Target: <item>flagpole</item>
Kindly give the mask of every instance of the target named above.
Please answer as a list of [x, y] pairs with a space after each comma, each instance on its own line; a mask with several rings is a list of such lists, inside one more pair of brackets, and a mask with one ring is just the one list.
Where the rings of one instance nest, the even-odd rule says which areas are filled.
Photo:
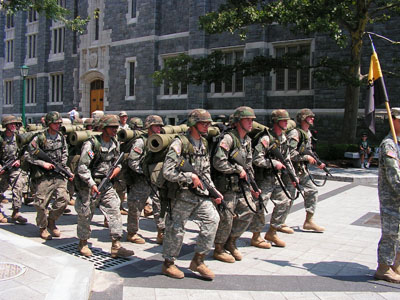
[[[394, 141], [397, 146], [398, 141], [397, 140], [397, 136], [395, 131], [392, 117], [391, 112], [391, 110], [389, 105], [389, 101], [385, 101], [385, 105], [388, 117], [389, 124], [391, 133]], [[375, 49], [372, 39], [370, 34], [368, 34], [369, 38], [370, 39], [373, 53], [376, 52]]]

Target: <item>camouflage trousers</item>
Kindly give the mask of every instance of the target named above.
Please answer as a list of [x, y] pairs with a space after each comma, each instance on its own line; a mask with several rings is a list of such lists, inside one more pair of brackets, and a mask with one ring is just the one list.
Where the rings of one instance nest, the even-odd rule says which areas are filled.
[[11, 185], [12, 193], [12, 206], [13, 210], [16, 209], [20, 209], [22, 206], [23, 191], [26, 189], [27, 183], [27, 178], [24, 174], [20, 169], [12, 169], [11, 171], [7, 172], [0, 176], [0, 194], [3, 194]]
[[[47, 221], [46, 210], [48, 210], [48, 218], [53, 220], [57, 220], [63, 213], [68, 203], [69, 197], [67, 190], [67, 180], [59, 175], [50, 175], [46, 174], [33, 182], [35, 192], [34, 197], [34, 205], [36, 209], [37, 213], [36, 222], [39, 228], [47, 228]], [[54, 199], [52, 203], [51, 208], [48, 208], [50, 203], [51, 199]]]
[[122, 172], [120, 172], [117, 177], [114, 181], [114, 188], [116, 191], [121, 201], [121, 204], [125, 199], [125, 194], [127, 190], [127, 186], [125, 180], [122, 178], [121, 177]]
[[129, 186], [128, 197], [127, 201], [128, 203], [128, 212], [127, 229], [129, 234], [136, 234], [139, 229], [139, 221], [141, 213], [151, 192], [151, 188], [142, 175], [138, 175], [133, 185]]
[[[311, 180], [308, 174], [303, 172], [299, 174], [298, 173], [299, 181], [300, 185], [303, 187], [304, 191], [304, 205], [306, 212], [308, 212], [314, 214], [315, 212], [318, 199], [318, 192], [317, 188]], [[296, 195], [297, 191], [294, 186], [290, 183], [288, 179], [286, 178], [285, 182], [287, 187], [291, 194], [292, 195]]]
[[173, 261], [178, 257], [182, 246], [185, 232], [185, 225], [188, 220], [191, 219], [198, 225], [200, 229], [195, 248], [195, 253], [206, 254], [212, 249], [219, 220], [219, 216], [215, 206], [211, 199], [197, 196], [187, 190], [180, 190], [177, 194], [177, 198], [171, 202], [172, 208], [171, 218], [168, 216], [166, 220], [165, 234], [163, 242], [163, 258]]
[[378, 263], [389, 265], [392, 265], [396, 256], [396, 254], [400, 252], [399, 244], [400, 242], [400, 205], [397, 198], [397, 202], [390, 201], [391, 199], [387, 199], [383, 200], [380, 194], [380, 206], [381, 228], [381, 238], [378, 244]]
[[[247, 204], [242, 192], [235, 192], [229, 191], [224, 194], [224, 201], [227, 207], [239, 216], [234, 219], [231, 213], [227, 210], [219, 210], [220, 218], [218, 228], [215, 239], [215, 244], [225, 244], [230, 236], [238, 238], [246, 231], [250, 224], [253, 218], [254, 213], [250, 209]], [[250, 191], [246, 189], [247, 198], [251, 201], [252, 197]]]
[[109, 187], [93, 201], [91, 199], [90, 191], [88, 187], [84, 187], [79, 191], [79, 195], [75, 203], [75, 208], [78, 216], [77, 225], [77, 235], [80, 240], [88, 240], [91, 235], [91, 231], [90, 224], [97, 205], [109, 223], [110, 234], [112, 239], [120, 239], [123, 233], [122, 224], [122, 218], [120, 210], [120, 200], [116, 192], [110, 184]]
[[[273, 211], [271, 216], [270, 225], [275, 228], [280, 228], [284, 224], [289, 213], [290, 212], [291, 202], [290, 200], [285, 194], [274, 175], [270, 175], [257, 182], [259, 186], [262, 191], [261, 198], [265, 206], [269, 200], [273, 201], [274, 207]], [[257, 210], [257, 214], [255, 214], [251, 223], [249, 227], [249, 231], [254, 232], [261, 232], [266, 224], [266, 219], [264, 209], [258, 205]]]

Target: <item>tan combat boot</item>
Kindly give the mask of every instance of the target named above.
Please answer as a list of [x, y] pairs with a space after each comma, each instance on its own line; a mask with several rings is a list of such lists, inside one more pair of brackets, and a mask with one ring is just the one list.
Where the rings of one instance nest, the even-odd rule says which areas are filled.
[[105, 228], [109, 228], [109, 224], [108, 221], [104, 216], [104, 226]]
[[294, 234], [294, 230], [290, 227], [285, 224], [284, 223], [281, 227], [277, 228], [277, 231], [288, 234]]
[[241, 261], [242, 259], [242, 255], [238, 249], [237, 250], [236, 243], [236, 239], [238, 238], [230, 237], [229, 238], [226, 244], [225, 245], [225, 249], [229, 251], [235, 259], [237, 261]]
[[81, 254], [86, 257], [92, 256], [92, 252], [88, 246], [87, 241], [88, 240], [80, 240], [79, 244], [78, 249]]
[[306, 215], [306, 219], [303, 225], [303, 229], [306, 230], [311, 230], [315, 232], [321, 233], [325, 231], [325, 228], [320, 226], [319, 226], [313, 222], [312, 217], [313, 219], [313, 213], [307, 212]]
[[7, 217], [3, 214], [4, 213], [0, 211], [0, 223], [7, 223], [8, 219], [7, 221]]
[[224, 246], [222, 243], [216, 243], [213, 255], [213, 258], [220, 261], [228, 263], [233, 263], [235, 262], [235, 258], [231, 255], [225, 251]]
[[52, 237], [48, 231], [47, 232], [47, 228], [40, 228], [40, 237], [45, 240], [51, 240], [52, 238]]
[[164, 233], [164, 229], [158, 229], [158, 231], [156, 239], [156, 243], [161, 245], [162, 243], [163, 245]]
[[394, 263], [391, 267], [393, 271], [400, 275], [400, 252], [397, 252]]
[[143, 211], [144, 215], [146, 218], [152, 215], [153, 215], [153, 211], [152, 206], [151, 204], [147, 203], [144, 208]]
[[47, 227], [49, 230], [52, 236], [56, 237], [60, 237], [61, 235], [60, 230], [56, 227], [55, 222], [55, 220], [48, 218], [48, 223]]
[[279, 238], [276, 232], [276, 229], [271, 226], [270, 225], [269, 229], [265, 235], [265, 240], [270, 241], [270, 242], [275, 244], [278, 247], [285, 247], [286, 245], [286, 244], [283, 240], [279, 239]]
[[389, 265], [383, 264], [378, 264], [378, 266], [377, 270], [374, 275], [375, 278], [381, 280], [383, 280], [394, 283], [400, 283], [400, 275], [393, 271], [391, 267]]
[[113, 239], [112, 242], [111, 253], [111, 257], [114, 258], [120, 257], [122, 258], [126, 258], [134, 255], [134, 251], [123, 248], [119, 240]]
[[251, 246], [253, 246], [259, 248], [265, 249], [269, 249], [271, 248], [271, 244], [260, 237], [260, 232], [253, 232], [253, 235], [251, 241]]
[[136, 233], [128, 233], [127, 237], [127, 241], [138, 244], [145, 244], [145, 240]]
[[162, 267], [162, 273], [167, 276], [173, 278], [177, 279], [181, 279], [184, 278], [184, 273], [180, 270], [176, 266], [173, 261], [168, 260], [166, 259], [163, 264]]
[[27, 223], [27, 219], [25, 218], [20, 214], [18, 209], [14, 209], [12, 215], [12, 221], [20, 224], [25, 224]]
[[213, 280], [215, 278], [215, 274], [204, 264], [204, 254], [196, 253], [195, 254], [190, 264], [190, 270], [195, 271], [193, 272], [198, 272], [200, 275], [202, 277], [209, 280]]

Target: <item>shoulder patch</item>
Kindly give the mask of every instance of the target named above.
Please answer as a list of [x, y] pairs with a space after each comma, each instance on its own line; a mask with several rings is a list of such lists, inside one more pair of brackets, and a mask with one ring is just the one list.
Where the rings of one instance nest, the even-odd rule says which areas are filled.
[[227, 151], [231, 150], [229, 148], [229, 146], [225, 141], [221, 141], [220, 146], [222, 148]]
[[393, 151], [389, 151], [385, 154], [388, 156], [392, 158], [397, 159], [396, 153]]
[[90, 149], [87, 153], [90, 158], [93, 159], [94, 157], [94, 152], [91, 150]]
[[143, 150], [139, 147], [134, 147], [134, 149], [133, 149], [136, 153], [141, 154], [142, 154]]
[[182, 151], [182, 146], [180, 142], [174, 142], [171, 144], [171, 148], [175, 151], [178, 156], [180, 156]]
[[266, 136], [265, 136], [261, 138], [261, 142], [264, 147], [264, 148], [268, 148], [269, 144], [269, 138]]

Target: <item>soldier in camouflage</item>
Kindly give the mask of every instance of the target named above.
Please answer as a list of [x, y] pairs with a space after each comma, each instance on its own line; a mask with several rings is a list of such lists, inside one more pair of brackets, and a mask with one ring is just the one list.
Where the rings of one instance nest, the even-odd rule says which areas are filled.
[[160, 204], [158, 198], [154, 194], [156, 187], [149, 184], [151, 184], [144, 175], [142, 163], [147, 153], [147, 139], [153, 134], [159, 134], [164, 124], [162, 118], [157, 115], [149, 115], [145, 121], [145, 129], [147, 129], [147, 134], [145, 134], [136, 139], [131, 148], [128, 158], [128, 167], [135, 172], [133, 185], [129, 186], [128, 199], [128, 205], [129, 209], [128, 214], [128, 222], [127, 227], [128, 233], [127, 240], [133, 243], [144, 244], [145, 240], [140, 236], [137, 233], [139, 229], [139, 220], [141, 212], [145, 206], [148, 199], [152, 194], [155, 213], [154, 218], [158, 232], [156, 242], [162, 245], [165, 225], [164, 220], [165, 219], [160, 217]]
[[[251, 138], [247, 135], [252, 129], [252, 122], [256, 117], [252, 108], [244, 106], [236, 109], [234, 113], [232, 122], [234, 129], [225, 134], [217, 146], [217, 151], [213, 158], [213, 167], [219, 172], [215, 178], [215, 182], [217, 187], [223, 194], [227, 207], [232, 211], [236, 213], [238, 217], [234, 218], [227, 210], [220, 211], [220, 220], [215, 240], [215, 248], [213, 257], [218, 260], [231, 263], [241, 260], [242, 256], [236, 246], [236, 241], [248, 227], [253, 217], [253, 213], [246, 202], [246, 198], [252, 202], [252, 193], [255, 198], [259, 198], [259, 191], [251, 191], [249, 185], [240, 183], [240, 181], [247, 181], [247, 174], [244, 168], [237, 163], [232, 161], [231, 156], [234, 151], [238, 151], [245, 160], [246, 167], [253, 172], [252, 165], [252, 159]], [[226, 250], [230, 251], [231, 255], [224, 251]], [[242, 189], [239, 185], [242, 184]]]
[[[31, 174], [33, 189], [35, 190], [34, 203], [37, 213], [36, 221], [40, 231], [40, 235], [42, 239], [48, 240], [54, 237], [60, 237], [60, 232], [54, 222], [61, 216], [69, 201], [69, 196], [67, 190], [67, 179], [52, 170], [56, 167], [51, 163], [47, 162], [36, 157], [36, 154], [39, 148], [45, 152], [52, 160], [62, 166], [70, 172], [66, 165], [68, 157], [68, 148], [64, 137], [59, 131], [62, 120], [58, 112], [53, 111], [46, 114], [45, 121], [48, 128], [41, 134], [34, 137], [28, 146], [28, 150], [25, 154], [26, 160], [32, 165], [31, 170]], [[54, 198], [51, 208], [48, 208], [50, 201]], [[73, 176], [68, 179], [72, 182]], [[48, 209], [48, 217], [45, 215]]]
[[[132, 256], [134, 252], [126, 249], [121, 246], [120, 240], [123, 234], [122, 225], [122, 217], [119, 209], [120, 205], [120, 200], [111, 182], [108, 182], [103, 191], [99, 192], [98, 185], [102, 179], [106, 177], [107, 172], [111, 167], [120, 154], [119, 143], [115, 138], [119, 124], [117, 117], [113, 115], [105, 115], [100, 120], [102, 134], [91, 138], [83, 144], [80, 159], [78, 164], [79, 188], [80, 195], [77, 199], [75, 207], [78, 215], [77, 230], [77, 234], [80, 241], [78, 248], [81, 254], [85, 256], [91, 256], [92, 253], [88, 246], [87, 241], [90, 237], [91, 233], [90, 224], [97, 206], [98, 206], [108, 221], [112, 241], [111, 254], [111, 258]], [[111, 176], [111, 179], [116, 177], [122, 168], [120, 164], [114, 170]], [[95, 193], [98, 196], [93, 200]]]
[[[400, 154], [399, 142], [397, 146], [390, 132], [383, 140], [380, 146], [379, 157], [378, 192], [380, 205], [381, 227], [381, 238], [378, 245], [378, 267], [374, 278], [396, 283], [400, 283], [400, 253], [399, 244], [400, 240], [399, 236], [400, 230]], [[392, 108], [391, 112], [393, 121], [394, 128], [397, 138], [398, 143], [400, 138], [400, 108]]]
[[143, 129], [143, 122], [140, 118], [136, 117], [132, 117], [129, 122], [129, 126], [131, 130], [139, 130]]
[[[276, 230], [291, 233], [293, 230], [284, 224], [290, 209], [291, 200], [287, 197], [274, 174], [273, 168], [280, 174], [286, 167], [275, 157], [271, 156], [271, 162], [268, 157], [270, 148], [274, 146], [278, 147], [279, 151], [285, 159], [287, 165], [294, 171], [293, 166], [290, 160], [290, 154], [286, 138], [284, 132], [287, 128], [287, 124], [290, 119], [288, 112], [282, 109], [272, 111], [271, 116], [273, 127], [270, 133], [262, 136], [255, 147], [253, 155], [253, 163], [256, 167], [256, 179], [258, 184], [262, 191], [261, 197], [265, 205], [268, 200], [272, 199], [274, 206], [271, 218], [269, 229], [264, 238], [279, 247], [285, 247], [286, 243], [278, 237]], [[261, 248], [270, 248], [271, 244], [264, 241], [260, 236], [260, 232], [266, 224], [264, 210], [258, 206], [258, 212], [254, 217], [249, 229], [253, 234], [251, 245]]]
[[[313, 219], [315, 212], [318, 199], [318, 190], [307, 173], [306, 168], [306, 164], [312, 164], [321, 169], [325, 168], [325, 164], [317, 165], [317, 161], [310, 155], [305, 155], [301, 152], [308, 150], [312, 151], [312, 134], [309, 128], [314, 125], [315, 114], [309, 109], [305, 108], [298, 111], [296, 117], [298, 127], [287, 132], [287, 136], [289, 144], [291, 159], [295, 168], [297, 176], [299, 177], [300, 183], [304, 190], [304, 204], [306, 212], [306, 218], [302, 228], [305, 230], [310, 230], [316, 232], [322, 233], [325, 229], [314, 222]], [[292, 195], [295, 195], [295, 187], [289, 184]]]
[[[13, 211], [12, 216], [12, 221], [20, 224], [24, 224], [28, 221], [19, 212], [22, 205], [22, 194], [24, 187], [26, 184], [25, 178], [21, 175], [20, 164], [20, 160], [18, 156], [18, 149], [16, 141], [16, 131], [18, 120], [15, 116], [4, 116], [2, 120], [2, 125], [6, 130], [0, 134], [0, 169], [2, 169], [0, 172], [0, 193], [3, 197], [3, 194], [11, 185], [12, 189], [12, 207]], [[1, 211], [1, 202], [0, 204], [0, 223], [6, 223], [7, 219]]]
[[172, 142], [168, 150], [163, 167], [163, 174], [165, 179], [169, 181], [170, 188], [169, 193], [172, 199], [171, 208], [172, 206], [171, 216], [166, 218], [166, 229], [163, 246], [163, 256], [165, 260], [162, 267], [163, 274], [175, 278], [183, 278], [185, 274], [175, 266], [174, 262], [179, 253], [182, 246], [185, 229], [184, 227], [189, 218], [193, 219], [199, 226], [200, 230], [195, 249], [195, 254], [190, 264], [190, 269], [195, 272], [198, 272], [203, 278], [211, 280], [215, 277], [214, 273], [204, 264], [204, 257], [211, 250], [214, 240], [219, 220], [219, 216], [214, 203], [219, 204], [223, 198], [222, 194], [218, 199], [211, 199], [208, 192], [205, 188], [197, 175], [191, 172], [183, 172], [177, 168], [181, 158], [186, 159], [193, 167], [198, 175], [200, 174], [214, 187], [210, 174], [210, 163], [208, 151], [208, 144], [205, 138], [208, 132], [208, 128], [212, 121], [210, 113], [203, 109], [195, 109], [189, 113], [187, 124], [189, 128], [188, 132], [183, 136], [175, 138]]
[[93, 118], [87, 118], [86, 120], [85, 118], [84, 124], [85, 130], [93, 130], [93, 126], [94, 120]]
[[127, 122], [128, 118], [128, 113], [127, 115], [126, 111], [121, 111], [119, 114], [119, 118], [120, 122], [119, 129], [129, 129], [129, 126]]

